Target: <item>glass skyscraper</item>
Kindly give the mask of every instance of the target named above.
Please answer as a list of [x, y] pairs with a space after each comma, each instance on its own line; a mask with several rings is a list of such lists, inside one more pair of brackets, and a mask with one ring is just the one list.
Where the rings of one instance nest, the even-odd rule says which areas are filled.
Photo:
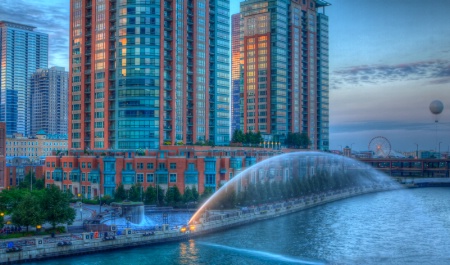
[[162, 145], [191, 144], [210, 141], [217, 145], [229, 144], [229, 21], [229, 1], [225, 0], [127, 0], [71, 0], [71, 32], [73, 39], [71, 46], [71, 72], [69, 88], [69, 106], [69, 141], [74, 149], [157, 149]]
[[6, 21], [0, 21], [0, 121], [6, 122], [6, 134], [10, 136], [14, 133], [21, 133], [25, 135], [30, 134], [31, 100], [31, 94], [29, 88], [29, 83], [30, 77], [38, 68], [48, 68], [48, 35], [43, 33], [35, 32], [34, 27]]
[[240, 101], [241, 97], [240, 94], [241, 72], [240, 49], [240, 14], [234, 14], [231, 21], [232, 27], [232, 52], [231, 83], [232, 102], [231, 103], [231, 133], [233, 134], [236, 129], [240, 129]]
[[42, 130], [51, 135], [63, 135], [67, 136], [68, 130], [68, 72], [62, 67], [53, 67], [49, 69], [39, 69], [30, 77], [31, 109], [31, 130], [30, 135], [35, 136], [38, 131]]
[[267, 139], [282, 142], [288, 133], [307, 133], [311, 141], [311, 149], [328, 150], [328, 18], [324, 13], [324, 8], [330, 4], [319, 0], [247, 0], [241, 3], [240, 43], [241, 57], [241, 90], [243, 100], [241, 106], [241, 126], [244, 132], [253, 131], [260, 131]]

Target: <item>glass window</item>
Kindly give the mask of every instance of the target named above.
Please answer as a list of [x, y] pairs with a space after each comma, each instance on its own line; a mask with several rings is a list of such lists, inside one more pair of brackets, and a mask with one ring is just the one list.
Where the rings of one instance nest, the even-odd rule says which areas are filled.
[[175, 183], [177, 179], [177, 175], [173, 173], [171, 173], [170, 176], [170, 182]]
[[154, 181], [154, 174], [152, 173], [148, 173], [146, 176], [147, 179], [147, 183], [153, 183]]
[[137, 181], [138, 183], [142, 183], [144, 179], [144, 174], [143, 173], [140, 173], [136, 174]]

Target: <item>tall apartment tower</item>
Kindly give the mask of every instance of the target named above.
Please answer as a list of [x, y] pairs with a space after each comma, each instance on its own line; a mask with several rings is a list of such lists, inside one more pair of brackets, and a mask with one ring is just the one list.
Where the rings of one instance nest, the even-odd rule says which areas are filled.
[[89, 149], [93, 150], [116, 149], [126, 150], [147, 149], [158, 149], [161, 145], [188, 144], [205, 141], [212, 141], [217, 145], [227, 144], [229, 140], [229, 15], [229, 0], [155, 0], [137, 1], [95, 0], [71, 0], [71, 19], [70, 30], [72, 36], [70, 62], [69, 97], [69, 141], [72, 149]]
[[39, 130], [44, 130], [46, 134], [57, 135], [67, 135], [68, 131], [68, 72], [62, 67], [53, 67], [49, 69], [39, 69], [31, 77], [30, 85], [31, 99], [31, 131], [30, 135], [35, 135]]
[[34, 31], [35, 27], [6, 21], [0, 21], [0, 121], [6, 122], [6, 135], [11, 136], [15, 133], [21, 133], [25, 135], [30, 134], [31, 100], [31, 95], [29, 89], [29, 83], [30, 77], [38, 68], [48, 68], [48, 35]]
[[231, 74], [231, 91], [232, 95], [231, 110], [231, 133], [233, 133], [236, 129], [240, 129], [240, 105], [241, 93], [240, 89], [241, 75], [240, 48], [240, 14], [234, 14], [231, 19], [232, 29], [231, 42], [232, 54], [231, 61], [232, 65]]
[[241, 125], [244, 131], [259, 131], [268, 138], [277, 141], [282, 141], [289, 132], [307, 133], [311, 141], [311, 149], [328, 150], [329, 143], [328, 120], [328, 17], [324, 14], [325, 8], [329, 3], [319, 0], [247, 0], [240, 3], [241, 19], [240, 29], [241, 35], [240, 42], [242, 69], [241, 73], [242, 83]]

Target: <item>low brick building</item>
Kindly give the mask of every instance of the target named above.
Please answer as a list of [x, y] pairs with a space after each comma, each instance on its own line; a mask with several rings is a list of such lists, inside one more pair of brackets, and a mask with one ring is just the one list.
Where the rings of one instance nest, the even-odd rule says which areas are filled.
[[182, 194], [186, 187], [194, 187], [202, 194], [206, 186], [215, 190], [244, 169], [266, 158], [282, 153], [278, 150], [258, 148], [232, 147], [223, 147], [217, 148], [202, 146], [165, 146], [159, 150], [133, 151], [127, 152], [123, 151], [96, 153], [78, 153], [70, 151], [68, 155], [48, 156], [45, 161], [45, 185], [55, 184], [65, 191], [69, 190], [74, 194], [81, 194], [86, 198], [94, 198], [99, 195], [113, 195], [116, 188], [121, 182], [127, 190], [134, 184], [140, 183], [145, 190], [148, 186], [159, 186], [164, 189], [176, 185]]
[[6, 163], [5, 178], [1, 184], [5, 188], [15, 187], [19, 185], [24, 180], [26, 175], [30, 172], [34, 172], [37, 179], [42, 179], [44, 176], [44, 165], [38, 163], [34, 163], [27, 157], [6, 157]]

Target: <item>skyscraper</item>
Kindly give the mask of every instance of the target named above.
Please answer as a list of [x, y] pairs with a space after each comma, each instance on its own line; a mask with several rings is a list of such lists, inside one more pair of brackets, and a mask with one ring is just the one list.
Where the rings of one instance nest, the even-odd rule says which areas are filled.
[[31, 95], [29, 91], [29, 78], [38, 68], [48, 68], [48, 35], [43, 33], [35, 32], [34, 27], [6, 21], [0, 21], [0, 121], [6, 122], [6, 134], [11, 136], [14, 133], [21, 133], [26, 135], [30, 132], [31, 100]]
[[54, 135], [56, 134], [63, 135], [67, 135], [68, 131], [68, 74], [63, 67], [53, 67], [49, 69], [39, 69], [31, 77], [30, 85], [31, 101], [31, 135], [35, 136], [38, 131], [43, 130], [48, 134]]
[[289, 132], [307, 133], [311, 141], [311, 149], [328, 150], [328, 19], [324, 12], [324, 8], [330, 4], [320, 0], [247, 0], [241, 3], [241, 22], [240, 26], [241, 38], [240, 42], [243, 86], [241, 90], [243, 97], [241, 109], [241, 124], [244, 131], [259, 131], [268, 137], [276, 141], [282, 141]]
[[210, 141], [217, 145], [229, 143], [229, 1], [225, 0], [166, 0], [126, 1], [104, 0], [71, 0], [71, 22], [70, 29], [72, 36], [70, 61], [69, 102], [69, 140], [72, 149], [155, 149], [162, 145], [187, 144]]
[[231, 114], [232, 118], [231, 123], [231, 133], [233, 133], [236, 129], [240, 129], [240, 92], [241, 73], [240, 50], [240, 14], [233, 14], [232, 17], [232, 41], [232, 55], [231, 84], [232, 101], [231, 104]]

